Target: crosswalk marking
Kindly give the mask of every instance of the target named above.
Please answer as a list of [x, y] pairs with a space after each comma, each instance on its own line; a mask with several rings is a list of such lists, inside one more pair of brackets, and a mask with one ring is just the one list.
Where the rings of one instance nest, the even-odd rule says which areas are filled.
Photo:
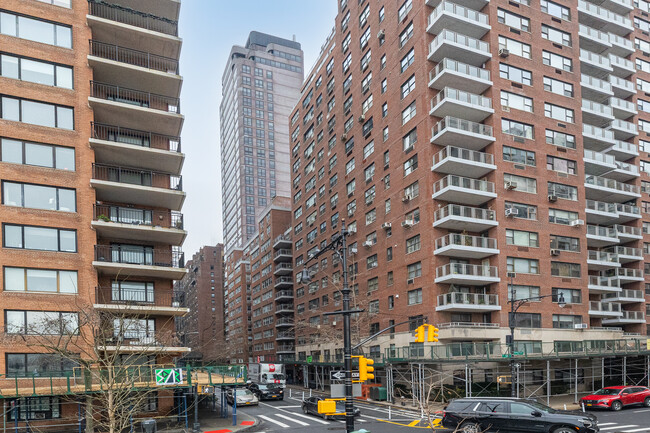
[[322, 420], [315, 417], [297, 413], [292, 413], [292, 415], [298, 416], [304, 418], [314, 421], [318, 423], [325, 424], [330, 424], [326, 421]]
[[285, 428], [289, 428], [290, 426], [288, 425], [275, 420], [267, 416], [263, 415], [257, 415], [261, 418], [265, 420], [275, 424], [281, 427]]
[[600, 428], [600, 431], [606, 431], [616, 429], [621, 429], [633, 427], [638, 427], [638, 425], [626, 425], [620, 426], [616, 425], [618, 426], [604, 427], [606, 428]]
[[285, 415], [279, 414], [275, 414], [275, 416], [291, 421], [303, 426], [308, 426], [309, 424], [305, 422], [294, 419], [289, 417]]
[[598, 423], [598, 425], [599, 427], [611, 425], [615, 425], [616, 423], [611, 422], [608, 422], [604, 423]]

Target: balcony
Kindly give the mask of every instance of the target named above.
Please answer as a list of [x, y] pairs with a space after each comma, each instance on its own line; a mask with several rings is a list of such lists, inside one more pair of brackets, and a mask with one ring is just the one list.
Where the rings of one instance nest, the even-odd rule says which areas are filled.
[[635, 51], [634, 43], [629, 39], [620, 36], [613, 33], [609, 33], [609, 40], [612, 46], [607, 52], [624, 58], [634, 53]]
[[585, 171], [587, 174], [599, 176], [603, 174], [608, 173], [616, 169], [615, 158], [611, 155], [587, 149], [584, 149], [584, 155]]
[[599, 53], [612, 48], [612, 44], [610, 42], [608, 33], [599, 30], [595, 28], [590, 27], [583, 24], [579, 24], [579, 29], [580, 47], [592, 52]]
[[283, 261], [290, 261], [293, 259], [292, 250], [290, 249], [280, 249], [274, 253], [273, 258], [274, 263], [280, 262]]
[[159, 17], [155, 15], [124, 7], [95, 0], [89, 0], [88, 5], [89, 9], [86, 18], [88, 25], [92, 30], [93, 38], [104, 41], [110, 41], [119, 45], [127, 45], [146, 46], [153, 53], [173, 58], [179, 57], [182, 40], [178, 36], [178, 25], [177, 21]]
[[458, 29], [462, 28], [463, 33], [473, 38], [479, 39], [487, 33], [491, 28], [489, 23], [488, 16], [475, 10], [450, 2], [446, 0], [442, 0], [436, 7], [428, 17], [427, 26], [427, 32], [435, 35], [448, 28], [454, 29]]
[[278, 292], [277, 290], [275, 297], [275, 301], [280, 301], [293, 300], [294, 295], [292, 290], [279, 290]]
[[499, 303], [498, 295], [492, 294], [485, 294], [465, 293], [454, 292], [437, 296], [437, 304], [436, 311], [463, 312], [496, 311], [500, 311], [501, 307]]
[[156, 55], [152, 53], [136, 50], [122, 46], [106, 43], [94, 40], [89, 40], [90, 50], [88, 57], [88, 63], [93, 69], [93, 79], [99, 82], [110, 83], [114, 85], [146, 90], [158, 94], [179, 95], [182, 81], [179, 72], [179, 64], [178, 59]]
[[607, 101], [608, 98], [615, 96], [610, 82], [605, 80], [590, 76], [591, 75], [581, 74], [581, 89], [583, 98], [603, 103]]
[[288, 275], [292, 273], [293, 269], [293, 265], [290, 263], [281, 263], [277, 265], [276, 265], [274, 269], [274, 274], [275, 276]]
[[434, 213], [434, 220], [433, 227], [443, 229], [472, 232], [481, 232], [499, 225], [496, 217], [496, 213], [494, 210], [471, 207], [453, 204], [439, 208]]
[[91, 81], [91, 89], [88, 101], [94, 112], [94, 118], [102, 123], [111, 124], [119, 124], [127, 128], [143, 127], [147, 130], [155, 130], [163, 134], [174, 136], [179, 136], [184, 117], [180, 113], [180, 99], [107, 84]]
[[619, 263], [623, 264], [632, 262], [637, 261], [643, 261], [643, 252], [641, 248], [636, 248], [621, 246], [613, 246], [603, 250], [617, 255]]
[[273, 248], [276, 249], [287, 249], [291, 248], [293, 244], [292, 243], [291, 236], [289, 235], [281, 235], [274, 239], [273, 244]]
[[496, 266], [488, 266], [454, 263], [450, 263], [436, 268], [436, 274], [435, 283], [440, 284], [478, 285], [482, 286], [485, 285], [499, 282], [498, 269]]
[[[485, 5], [489, 4], [489, 0], [455, 0], [455, 3], [459, 5], [464, 6], [471, 9], [477, 10], [481, 10]], [[443, 0], [425, 0], [426, 5], [433, 7], [437, 7]]]
[[607, 174], [607, 177], [614, 179], [620, 182], [626, 182], [634, 179], [640, 176], [638, 166], [624, 162], [616, 161], [615, 163], [616, 167], [613, 171]]
[[277, 289], [280, 288], [292, 287], [294, 282], [293, 281], [292, 277], [282, 276], [280, 277], [275, 279], [274, 287]]
[[189, 347], [183, 347], [173, 333], [168, 331], [162, 331], [146, 330], [134, 327], [134, 329], [116, 329], [115, 332], [118, 336], [100, 339], [97, 348], [106, 352], [133, 353], [138, 355], [143, 354], [152, 354], [156, 355], [169, 354], [180, 354], [192, 351]]
[[170, 174], [144, 170], [99, 164], [93, 164], [93, 174], [90, 185], [95, 188], [97, 200], [119, 203], [130, 203], [143, 206], [158, 207], [174, 210], [180, 210], [185, 198], [185, 194], [182, 190], [182, 177]]
[[623, 268], [621, 267], [601, 272], [601, 276], [608, 277], [617, 277], [620, 284], [626, 284], [636, 282], [644, 281], [644, 275], [643, 270], [639, 269], [627, 268]]
[[137, 161], [141, 168], [177, 174], [180, 173], [184, 160], [184, 155], [181, 151], [180, 137], [163, 135], [148, 131], [144, 131], [99, 123], [91, 122], [91, 131], [90, 146], [95, 150], [95, 160], [105, 164], [121, 166], [125, 166]]
[[614, 156], [617, 160], [622, 161], [628, 160], [635, 157], [639, 156], [638, 148], [635, 144], [619, 140], [615, 140], [615, 145], [611, 147], [607, 150], [607, 153]]
[[136, 276], [179, 280], [188, 272], [184, 267], [184, 253], [171, 248], [165, 249], [155, 249], [151, 247], [145, 247], [125, 245], [96, 245], [93, 265], [98, 272], [104, 275], [115, 276], [122, 276], [127, 275], [131, 277]]
[[445, 117], [436, 124], [432, 129], [430, 142], [440, 145], [454, 145], [459, 146], [473, 150], [480, 150], [496, 140], [493, 135], [493, 128], [490, 126], [454, 117]]
[[586, 149], [592, 150], [597, 152], [601, 152], [615, 145], [616, 144], [613, 132], [605, 129], [583, 123], [582, 127], [583, 131], [583, 142]]
[[609, 202], [616, 202], [620, 203], [637, 198], [641, 198], [640, 191], [640, 187], [635, 185], [622, 183], [612, 179], [590, 175], [586, 175], [584, 185], [587, 199], [597, 199]]
[[276, 336], [276, 341], [285, 341], [289, 340], [293, 341], [295, 338], [295, 332], [291, 331], [287, 331], [283, 332], [278, 332]]
[[643, 237], [642, 229], [639, 227], [630, 226], [618, 224], [614, 226], [614, 229], [618, 238], [621, 242], [628, 242], [636, 240], [640, 240], [644, 238]]
[[105, 204], [94, 204], [93, 220], [91, 225], [100, 237], [107, 239], [127, 239], [135, 241], [174, 245], [181, 245], [188, 233], [184, 230], [183, 217], [181, 213], [174, 211], [127, 207]]
[[587, 224], [587, 243], [588, 247], [600, 248], [606, 246], [610, 246], [616, 244], [620, 242], [613, 227], [609, 227]]
[[459, 62], [451, 59], [443, 59], [429, 74], [429, 87], [440, 90], [451, 86], [461, 88], [472, 93], [481, 94], [491, 87], [493, 83], [490, 78], [490, 72], [489, 70]]
[[173, 294], [169, 291], [137, 289], [129, 289], [114, 287], [96, 287], [95, 292], [94, 309], [116, 313], [156, 316], [183, 316], [189, 312], [189, 308], [181, 307]]
[[583, 24], [622, 36], [624, 36], [632, 32], [633, 28], [631, 20], [624, 16], [613, 12], [609, 10], [583, 0], [578, 0], [578, 14], [579, 22]]
[[295, 312], [294, 311], [294, 307], [293, 303], [281, 303], [276, 305], [276, 309], [275, 310], [276, 314], [291, 313]]
[[606, 270], [617, 267], [620, 267], [616, 253], [610, 253], [605, 251], [589, 250], [588, 255], [587, 262], [589, 270]]
[[581, 72], [600, 78], [606, 78], [608, 74], [612, 74], [613, 70], [609, 58], [584, 49], [580, 49], [580, 53], [579, 60], [580, 60]]
[[441, 118], [449, 116], [461, 118], [476, 122], [482, 121], [494, 113], [490, 98], [456, 89], [447, 87], [440, 91], [431, 101], [429, 115]]
[[174, 21], [178, 20], [180, 8], [181, 0], [119, 0], [119, 4], [124, 7], [133, 10], [137, 10], [143, 13], [155, 15], [164, 19]]
[[453, 175], [449, 175], [434, 183], [432, 199], [442, 201], [471, 205], [481, 205], [497, 197], [495, 186], [493, 182], [486, 181]]
[[466, 322], [449, 322], [437, 324], [437, 327], [441, 330], [439, 340], [464, 341], [491, 341], [500, 339], [502, 334], [498, 323]]
[[430, 43], [429, 47], [428, 60], [439, 63], [446, 58], [457, 60], [463, 63], [479, 66], [491, 59], [492, 55], [490, 51], [489, 43], [458, 33], [445, 29]]
[[278, 318], [275, 323], [275, 327], [278, 328], [282, 328], [293, 327], [294, 325], [294, 320], [291, 318]]
[[626, 140], [638, 135], [637, 125], [633, 123], [618, 119], [615, 119], [611, 124], [608, 130], [612, 131], [615, 139], [620, 140]]
[[609, 80], [612, 86], [612, 88], [615, 97], [625, 99], [631, 96], [636, 95], [636, 89], [632, 81], [621, 78], [614, 75], [610, 75]]
[[457, 257], [472, 259], [483, 259], [492, 255], [499, 254], [496, 239], [478, 236], [474, 236], [455, 233], [451, 233], [435, 240], [435, 244], [434, 255]]
[[645, 313], [641, 311], [622, 311], [623, 315], [619, 317], [610, 319], [603, 319], [601, 324], [606, 325], [612, 324], [614, 325], [618, 324], [622, 325], [627, 324], [645, 324], [646, 320]]
[[622, 57], [617, 56], [613, 54], [609, 54], [610, 63], [613, 70], [612, 74], [621, 78], [626, 78], [635, 73], [635, 67], [633, 62]]
[[612, 293], [621, 291], [621, 284], [620, 280], [616, 277], [611, 277], [593, 276], [589, 276], [588, 290], [591, 293], [599, 294], [604, 293]]
[[433, 165], [431, 170], [440, 173], [448, 174], [457, 173], [462, 173], [473, 178], [481, 178], [497, 168], [494, 162], [494, 155], [452, 146], [447, 146], [433, 157]]
[[280, 344], [277, 346], [276, 353], [280, 354], [281, 353], [294, 353], [294, 351], [295, 349], [293, 344]]
[[589, 301], [589, 307], [588, 314], [593, 317], [619, 317], [623, 315], [621, 311], [621, 305], [617, 303], [607, 302], [607, 303], [595, 301]]
[[620, 304], [641, 303], [645, 303], [645, 296], [643, 291], [639, 290], [626, 290], [628, 289], [615, 293], [610, 293], [602, 295], [602, 301], [607, 303], [611, 302], [615, 302]]
[[614, 118], [612, 107], [592, 101], [586, 99], [582, 99], [582, 109], [583, 121], [589, 124], [600, 126], [608, 125]]

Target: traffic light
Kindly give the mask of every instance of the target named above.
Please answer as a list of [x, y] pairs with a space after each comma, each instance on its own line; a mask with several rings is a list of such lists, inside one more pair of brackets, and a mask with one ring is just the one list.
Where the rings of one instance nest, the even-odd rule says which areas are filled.
[[426, 334], [428, 342], [438, 342], [438, 333], [439, 329], [432, 325], [428, 324], [424, 324], [415, 329], [415, 343], [424, 343], [425, 339], [425, 334]]
[[415, 333], [415, 342], [418, 343], [422, 343], [424, 342], [425, 334], [425, 330], [424, 325], [423, 325], [416, 328]]
[[370, 379], [374, 379], [374, 374], [371, 373], [374, 372], [374, 367], [372, 367], [374, 360], [361, 356], [359, 359], [359, 378], [362, 383]]
[[432, 325], [428, 325], [427, 336], [429, 342], [438, 342], [438, 333], [439, 329]]

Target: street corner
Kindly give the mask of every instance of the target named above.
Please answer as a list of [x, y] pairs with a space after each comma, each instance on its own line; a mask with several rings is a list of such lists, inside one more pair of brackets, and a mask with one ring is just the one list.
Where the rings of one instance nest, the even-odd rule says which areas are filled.
[[427, 429], [446, 430], [441, 424], [441, 418], [436, 418], [430, 421], [427, 419], [417, 419], [410, 421], [394, 420], [385, 420], [379, 419], [378, 421], [404, 427], [423, 429]]
[[241, 421], [238, 425], [227, 428], [211, 430], [207, 430], [203, 433], [228, 433], [241, 432], [249, 429], [255, 426], [258, 422], [254, 419], [248, 420]]

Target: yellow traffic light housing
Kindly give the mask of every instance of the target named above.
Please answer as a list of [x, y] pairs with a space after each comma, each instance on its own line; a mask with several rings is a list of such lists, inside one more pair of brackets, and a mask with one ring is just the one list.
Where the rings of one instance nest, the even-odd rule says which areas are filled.
[[370, 379], [374, 379], [374, 374], [371, 373], [374, 372], [374, 367], [372, 367], [374, 360], [361, 356], [359, 359], [359, 378], [362, 383]]
[[424, 324], [415, 329], [415, 343], [424, 343], [425, 339], [425, 334], [426, 334], [428, 342], [438, 342], [438, 333], [439, 329], [432, 325], [428, 324]]
[[424, 342], [425, 334], [425, 330], [424, 325], [423, 325], [416, 328], [415, 333], [415, 342], [418, 343], [422, 343]]
[[438, 342], [438, 333], [439, 329], [436, 327], [432, 325], [427, 325], [428, 327], [427, 333], [428, 341], [431, 342]]
[[327, 400], [319, 400], [318, 403], [317, 410], [319, 414], [332, 414], [336, 413], [336, 401], [334, 400], [329, 400], [325, 399]]

